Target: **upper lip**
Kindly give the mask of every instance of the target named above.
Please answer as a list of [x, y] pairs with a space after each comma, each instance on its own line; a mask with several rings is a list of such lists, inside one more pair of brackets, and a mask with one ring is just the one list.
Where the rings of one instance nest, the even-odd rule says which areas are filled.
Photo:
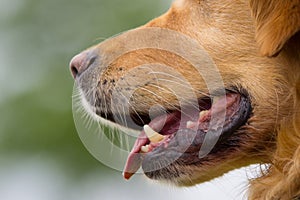
[[[151, 118], [147, 112], [131, 112], [127, 114], [125, 113], [113, 113], [105, 111], [101, 109], [97, 109], [97, 107], [95, 107], [95, 111], [97, 115], [109, 121], [119, 125], [125, 128], [128, 128], [136, 131], [140, 131], [142, 130], [144, 125], [148, 124], [151, 122]], [[199, 103], [199, 107], [203, 107], [198, 111], [204, 110], [208, 110], [211, 105], [211, 102], [214, 97], [213, 98], [214, 94], [210, 97], [203, 97], [199, 98], [198, 103]], [[246, 99], [250, 101], [250, 100], [249, 96], [244, 90], [230, 89], [226, 89], [227, 93], [236, 93], [241, 95], [242, 99]], [[160, 113], [155, 114], [157, 115], [152, 116], [151, 115], [152, 119], [157, 117], [161, 115]], [[174, 113], [174, 110], [167, 110], [166, 113], [171, 114], [169, 113]], [[177, 111], [181, 112], [181, 108], [178, 108]], [[126, 122], [131, 121], [131, 124]], [[189, 105], [185, 106], [189, 108]], [[119, 119], [122, 118], [122, 120]], [[251, 104], [250, 102], [248, 103]]]

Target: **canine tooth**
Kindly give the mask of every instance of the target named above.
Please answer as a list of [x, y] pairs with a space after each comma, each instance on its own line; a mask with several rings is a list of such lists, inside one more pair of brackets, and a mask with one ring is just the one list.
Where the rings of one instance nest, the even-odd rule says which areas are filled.
[[161, 141], [166, 137], [162, 135], [153, 130], [150, 126], [146, 125], [144, 127], [144, 130], [147, 136], [151, 142], [156, 143], [160, 142]]
[[148, 153], [149, 151], [149, 145], [145, 145], [147, 146], [143, 146], [142, 145], [141, 150], [143, 153]]
[[207, 110], [203, 111], [202, 110], [199, 114], [199, 117], [200, 119], [209, 113], [209, 111]]

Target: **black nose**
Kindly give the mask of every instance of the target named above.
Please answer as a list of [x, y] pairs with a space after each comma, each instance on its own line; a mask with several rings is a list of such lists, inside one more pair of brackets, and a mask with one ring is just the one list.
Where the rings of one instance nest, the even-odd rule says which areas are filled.
[[72, 74], [73, 77], [75, 78], [79, 76], [92, 65], [95, 61], [97, 57], [95, 54], [87, 51], [85, 51], [73, 57], [71, 61], [70, 62], [70, 70]]

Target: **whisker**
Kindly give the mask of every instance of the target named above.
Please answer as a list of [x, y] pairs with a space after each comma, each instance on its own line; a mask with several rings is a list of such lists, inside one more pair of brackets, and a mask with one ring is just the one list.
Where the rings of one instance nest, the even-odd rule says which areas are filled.
[[129, 105], [133, 111], [134, 113], [135, 111], [135, 113], [139, 119], [140, 119], [143, 124], [145, 124], [145, 123], [142, 118], [141, 118], [139, 114], [133, 106], [129, 101], [127, 97], [121, 92], [120, 94], [126, 99], [128, 100], [126, 101]]
[[[165, 91], [169, 92], [171, 94], [176, 93], [172, 90], [174, 92], [171, 92], [164, 88], [154, 84], [149, 84], [152, 86]], [[191, 100], [186, 101], [186, 100], [185, 98], [185, 102], [189, 104], [189, 102], [192, 106], [193, 107], [196, 109], [199, 109], [197, 105], [196, 107], [193, 103], [192, 101], [191, 103]]]
[[187, 83], [185, 81], [178, 77], [174, 76], [174, 75], [163, 72], [155, 71], [153, 71], [148, 74], [159, 74], [171, 77], [172, 78], [176, 79], [183, 83]]
[[163, 81], [170, 82], [176, 84], [180, 86], [182, 86], [186, 88], [194, 91], [201, 94], [202, 95], [204, 95], [206, 97], [212, 97], [210, 95], [206, 93], [201, 91], [197, 91], [193, 88], [190, 86], [185, 85], [178, 83], [178, 82], [167, 79], [163, 79], [161, 78], [158, 80]]
[[[174, 110], [180, 111], [182, 111], [168, 102], [161, 96], [160, 96], [149, 90], [143, 87], [140, 87], [140, 89], [144, 90], [150, 93], [155, 96], [156, 96], [161, 99], [166, 103], [171, 106]], [[157, 81], [157, 85], [159, 85], [159, 81], [158, 83], [159, 77], [158, 79], [157, 74], [154, 73], [154, 72], [153, 69], [150, 68], [145, 66], [140, 67], [146, 69], [147, 69], [151, 71], [152, 72], [153, 72], [152, 74], [155, 76], [155, 80]], [[182, 113], [184, 114], [188, 116], [186, 113]], [[135, 80], [134, 78], [133, 80]]]
[[171, 107], [175, 109], [174, 110], [178, 111], [182, 113], [187, 116], [189, 116], [189, 115], [178, 108], [171, 104], [162, 97], [159, 95], [158, 95], [151, 91], [145, 88], [141, 87], [140, 89], [141, 89], [148, 92], [164, 101], [166, 103]]

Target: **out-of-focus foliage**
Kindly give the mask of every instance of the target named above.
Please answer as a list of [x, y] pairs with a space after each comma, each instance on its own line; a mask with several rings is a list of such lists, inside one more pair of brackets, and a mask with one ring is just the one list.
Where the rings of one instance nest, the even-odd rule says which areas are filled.
[[151, 0], [132, 0], [128, 1], [120, 0], [20, 0], [13, 1], [8, 0], [1, 0], [0, 17], [0, 127], [0, 156], [5, 157], [15, 156], [20, 157], [28, 156], [48, 157], [66, 168], [66, 172], [73, 174], [81, 174], [94, 168], [102, 167], [84, 148], [76, 132], [73, 121], [71, 108], [73, 81], [70, 75], [68, 67], [69, 60], [80, 51], [113, 35], [142, 24], [166, 10], [171, 1]]

